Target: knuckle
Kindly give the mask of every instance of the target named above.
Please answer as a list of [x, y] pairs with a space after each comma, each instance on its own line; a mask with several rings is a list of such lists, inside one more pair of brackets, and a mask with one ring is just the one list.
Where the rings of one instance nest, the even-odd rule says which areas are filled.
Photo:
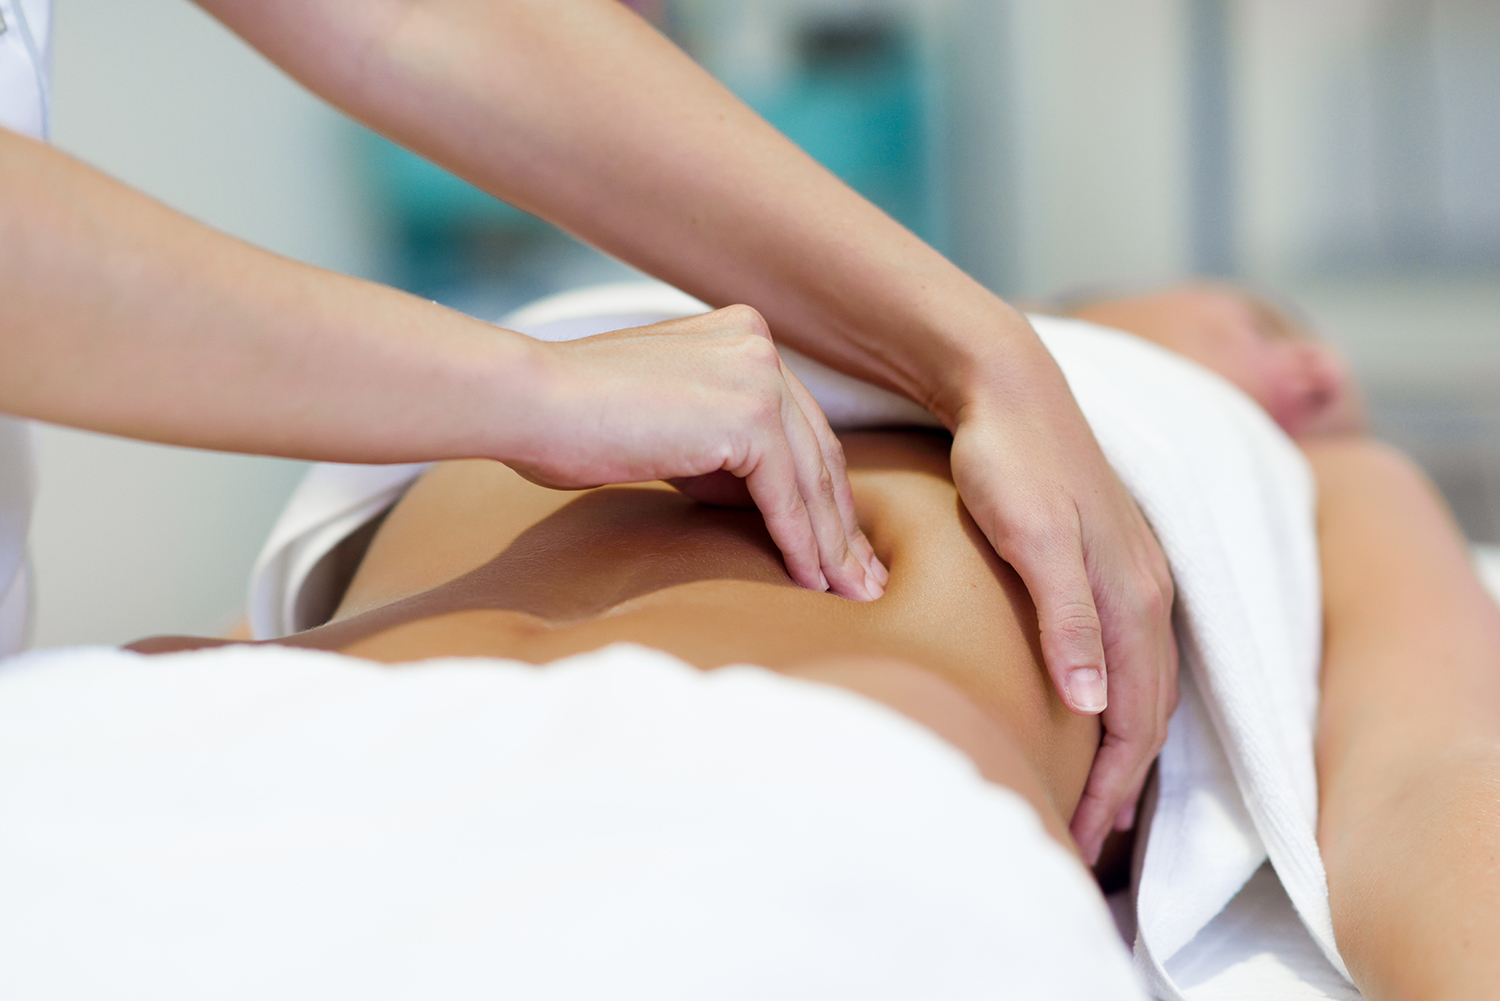
[[1100, 623], [1094, 608], [1083, 601], [1069, 601], [1059, 606], [1044, 625], [1044, 630], [1065, 641], [1098, 643], [1101, 635]]
[[821, 498], [832, 498], [834, 491], [834, 478], [832, 473], [824, 464], [819, 470], [815, 478], [814, 487], [817, 496]]
[[1175, 711], [1180, 701], [1181, 694], [1175, 670], [1166, 676], [1163, 695], [1159, 700], [1160, 709], [1159, 720], [1161, 728], [1165, 731], [1168, 725], [1168, 721]]
[[1168, 735], [1168, 726], [1171, 714], [1170, 706], [1175, 700], [1175, 694], [1161, 691], [1145, 697], [1140, 693], [1126, 705], [1119, 701], [1112, 705], [1115, 714], [1106, 721], [1105, 741], [1115, 746], [1119, 753], [1133, 761], [1153, 759], [1164, 745]]
[[836, 436], [830, 435], [825, 447], [825, 465], [832, 471], [842, 474], [847, 473], [847, 461], [841, 441]]
[[1153, 554], [1147, 571], [1153, 584], [1161, 594], [1167, 606], [1170, 607], [1175, 597], [1175, 583], [1172, 576], [1170, 567], [1163, 555], [1158, 552]]
[[761, 377], [767, 387], [774, 387], [778, 398], [783, 384], [780, 366], [780, 357], [774, 345], [769, 339], [752, 335], [742, 335], [736, 349], [738, 360], [743, 371], [754, 373]]
[[1143, 579], [1142, 588], [1151, 587], [1160, 592], [1169, 608], [1175, 595], [1175, 587], [1170, 566], [1155, 537], [1143, 522], [1143, 530], [1146, 534], [1141, 540], [1142, 545], [1138, 546], [1135, 555], [1135, 564], [1138, 569], [1138, 575]]
[[1156, 586], [1165, 608], [1169, 613], [1175, 602], [1176, 594], [1174, 581], [1168, 572], [1156, 577]]
[[[1168, 736], [1168, 722], [1170, 718], [1170, 711], [1165, 713], [1159, 712], [1151, 713], [1151, 724], [1147, 733], [1143, 735], [1143, 741], [1147, 748], [1147, 752], [1143, 756], [1147, 758], [1154, 758], [1164, 745]], [[1162, 703], [1175, 702], [1174, 697], [1163, 698]]]
[[1155, 574], [1152, 568], [1143, 561], [1125, 568], [1115, 580], [1105, 585], [1099, 593], [1102, 613], [1112, 617], [1120, 617], [1144, 625], [1157, 626], [1166, 622], [1170, 615], [1174, 594], [1168, 577], [1165, 582]]
[[746, 401], [745, 421], [755, 427], [773, 429], [778, 437], [784, 437], [782, 422], [782, 409], [780, 397], [773, 393], [763, 392], [754, 394]]
[[1162, 740], [1164, 744], [1168, 726], [1168, 722], [1180, 703], [1180, 692], [1174, 683], [1167, 697], [1162, 700], [1163, 711], [1160, 718], [1160, 725], [1162, 732]]
[[1081, 539], [1076, 516], [1071, 517], [1064, 511], [1038, 513], [1028, 517], [1007, 516], [1005, 512], [996, 512], [996, 540], [999, 551], [1010, 563], [1019, 561], [1032, 565], [1054, 559], [1061, 553], [1080, 551]]
[[1148, 760], [1153, 759], [1160, 753], [1166, 742], [1168, 735], [1167, 728], [1165, 722], [1159, 728], [1154, 740], [1152, 742], [1150, 754], [1146, 755]]
[[1164, 743], [1167, 735], [1167, 717], [1159, 711], [1162, 703], [1166, 701], [1164, 692], [1164, 698], [1147, 705], [1143, 705], [1135, 726], [1129, 732], [1133, 742], [1149, 749], [1153, 755]]
[[1159, 621], [1165, 618], [1170, 608], [1170, 600], [1153, 576], [1147, 574], [1139, 575], [1131, 590], [1133, 610], [1139, 618], [1154, 621]]
[[710, 450], [705, 464], [713, 469], [729, 471], [737, 476], [743, 475], [749, 463], [749, 458], [744, 449], [731, 440], [721, 439]]
[[787, 521], [796, 538], [798, 545], [814, 550], [816, 547], [811, 528], [805, 514], [806, 508], [793, 482], [785, 482], [774, 494], [772, 504], [779, 516]]
[[736, 330], [751, 335], [757, 340], [770, 341], [771, 333], [769, 325], [760, 312], [751, 306], [743, 304], [736, 304], [725, 307], [718, 311], [718, 315]]

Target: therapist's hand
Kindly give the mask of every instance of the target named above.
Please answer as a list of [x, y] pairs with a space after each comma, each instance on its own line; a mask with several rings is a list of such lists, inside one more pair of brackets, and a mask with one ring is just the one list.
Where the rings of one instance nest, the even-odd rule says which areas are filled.
[[733, 306], [706, 314], [562, 343], [538, 345], [543, 359], [531, 451], [506, 463], [533, 481], [559, 489], [666, 479], [686, 493], [709, 503], [758, 506], [791, 576], [801, 586], [862, 600], [879, 598], [889, 577], [858, 525], [841, 446], [811, 395], [781, 362], [764, 319], [748, 306]]
[[1167, 723], [1177, 701], [1177, 652], [1170, 621], [1173, 587], [1165, 558], [1147, 523], [1105, 459], [1055, 363], [1027, 329], [1034, 350], [1024, 338], [995, 355], [992, 370], [971, 373], [955, 423], [951, 470], [965, 505], [997, 551], [1022, 577], [1037, 607], [1043, 659], [1061, 697], [1075, 713], [1102, 713], [1104, 737], [1070, 827], [1083, 856], [1092, 863], [1112, 825], [1129, 826], [1147, 771], [1165, 740]]

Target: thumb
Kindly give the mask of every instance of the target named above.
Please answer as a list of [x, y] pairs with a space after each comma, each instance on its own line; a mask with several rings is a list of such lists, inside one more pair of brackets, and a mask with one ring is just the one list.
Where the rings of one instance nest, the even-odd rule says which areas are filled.
[[1107, 678], [1100, 621], [1083, 558], [1081, 543], [1079, 538], [1070, 545], [1053, 550], [1046, 566], [1015, 566], [1036, 603], [1043, 659], [1061, 697], [1073, 712], [1083, 714], [1098, 714], [1107, 706]]

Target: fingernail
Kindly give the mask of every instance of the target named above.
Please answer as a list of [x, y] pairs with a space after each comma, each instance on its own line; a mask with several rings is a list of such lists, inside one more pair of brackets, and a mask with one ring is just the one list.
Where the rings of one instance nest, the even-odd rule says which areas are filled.
[[871, 600], [877, 600], [884, 595], [884, 588], [881, 583], [872, 572], [867, 572], [865, 579], [865, 584]]
[[826, 592], [829, 590], [830, 586], [825, 574], [820, 569], [820, 584], [819, 591]]
[[883, 588], [889, 581], [889, 572], [878, 556], [871, 555], [871, 570]]
[[1136, 812], [1136, 805], [1130, 805], [1122, 810], [1116, 818], [1114, 825], [1114, 829], [1118, 831], [1127, 831], [1135, 826]]
[[1081, 668], [1070, 671], [1067, 681], [1067, 691], [1074, 708], [1079, 711], [1093, 713], [1103, 711], [1107, 704], [1104, 676], [1099, 670], [1090, 668]]

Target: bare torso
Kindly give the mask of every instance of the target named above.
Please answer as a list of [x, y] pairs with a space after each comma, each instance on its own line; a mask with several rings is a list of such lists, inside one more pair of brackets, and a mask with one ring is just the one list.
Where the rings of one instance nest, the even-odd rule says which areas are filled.
[[[792, 582], [758, 512], [706, 507], [659, 483], [568, 492], [536, 486], [497, 462], [476, 461], [441, 463], [416, 482], [380, 525], [329, 623], [274, 643], [328, 650], [390, 664], [456, 655], [501, 657], [541, 664], [624, 640], [660, 649], [703, 669], [743, 662], [853, 690], [888, 704], [937, 732], [971, 756], [984, 774], [1026, 796], [1060, 842], [1084, 787], [1100, 737], [1098, 717], [1074, 715], [1062, 704], [1041, 662], [1034, 605], [1016, 573], [999, 559], [959, 501], [948, 466], [946, 436], [911, 432], [851, 434], [843, 438], [860, 524], [891, 574], [884, 596], [870, 603], [802, 589]], [[157, 636], [131, 645], [140, 652], [161, 653], [220, 644], [223, 640]]]
[[1097, 719], [1068, 713], [1041, 667], [1034, 608], [1017, 575], [997, 557], [958, 501], [947, 464], [948, 439], [920, 433], [849, 434], [844, 441], [861, 524], [891, 574], [885, 597], [866, 604], [794, 586], [756, 512], [704, 507], [660, 483], [563, 493], [534, 485], [498, 463], [479, 461], [442, 464], [418, 481], [382, 524], [331, 622], [290, 641], [385, 662], [459, 655], [499, 656], [540, 663], [619, 641], [632, 641], [666, 651], [702, 668], [747, 662], [781, 670], [824, 657], [865, 656], [909, 663], [947, 679], [1005, 727], [1041, 779], [1064, 822], [1080, 794], [1098, 739]]

